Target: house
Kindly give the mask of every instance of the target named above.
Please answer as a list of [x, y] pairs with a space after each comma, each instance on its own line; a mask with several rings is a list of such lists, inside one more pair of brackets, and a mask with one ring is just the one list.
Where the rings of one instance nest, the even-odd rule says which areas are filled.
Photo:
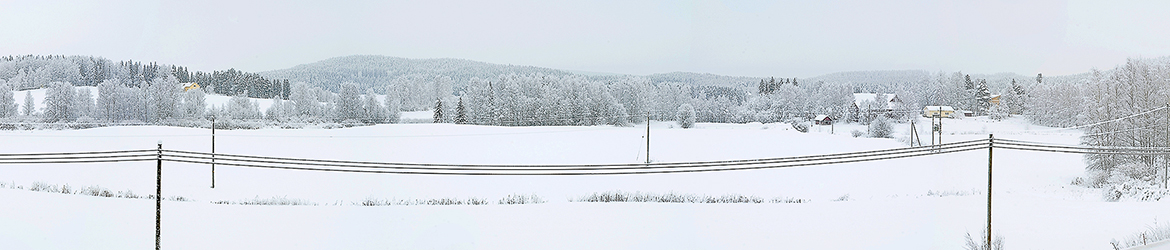
[[865, 106], [865, 102], [871, 102], [875, 101], [878, 95], [877, 93], [854, 93], [854, 101], [849, 110], [853, 114], [852, 116], [854, 121], [859, 118], [862, 112], [887, 113], [899, 109], [903, 106], [902, 100], [895, 94], [884, 94], [886, 100], [875, 108]]
[[988, 101], [990, 104], [995, 105], [999, 105], [1001, 101], [1001, 96], [1003, 95], [992, 95]]
[[192, 82], [191, 85], [184, 86], [184, 91], [188, 91], [194, 89], [199, 89], [200, 87], [200, 85], [196, 83]]
[[950, 118], [954, 118], [955, 109], [949, 106], [926, 106], [923, 110], [923, 117], [927, 117], [930, 118], [935, 117]]
[[832, 125], [833, 119], [830, 117], [826, 115], [817, 115], [814, 119], [815, 126], [816, 125]]

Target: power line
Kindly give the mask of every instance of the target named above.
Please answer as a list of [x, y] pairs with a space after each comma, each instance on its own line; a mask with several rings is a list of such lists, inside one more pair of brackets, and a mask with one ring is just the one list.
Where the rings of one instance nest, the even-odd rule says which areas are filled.
[[[925, 156], [983, 149], [987, 146], [976, 145], [965, 148], [958, 148], [949, 150], [925, 152], [914, 154], [889, 156], [873, 158], [814, 162], [801, 162], [790, 164], [775, 164], [753, 165], [729, 168], [678, 169], [674, 170], [628, 171], [590, 172], [526, 172], [522, 173], [510, 172], [439, 172], [417, 171], [401, 171], [366, 169], [345, 169], [297, 167], [235, 163], [216, 163], [226, 165], [244, 167], [281, 169], [336, 172], [396, 174], [443, 175], [618, 175], [651, 174], [690, 173], [726, 171], [735, 171], [794, 167], [851, 163], [894, 159]], [[209, 164], [209, 161], [197, 161], [177, 159], [163, 159], [168, 161], [201, 164]]]
[[[233, 158], [245, 159], [239, 161], [252, 161], [250, 159], [270, 160], [285, 163], [302, 165], [325, 164], [340, 164], [359, 167], [396, 166], [421, 167], [455, 167], [471, 169], [494, 168], [505, 168], [509, 169], [526, 168], [589, 168], [622, 167], [637, 167], [641, 169], [652, 168], [690, 166], [703, 166], [721, 164], [734, 164], [738, 165], [771, 163], [798, 160], [819, 160], [816, 158], [823, 158], [832, 159], [836, 157], [848, 158], [897, 153], [918, 152], [966, 146], [986, 144], [987, 139], [948, 143], [939, 145], [853, 152], [804, 156], [717, 161], [675, 162], [669, 163], [651, 163], [647, 164], [639, 163], [609, 164], [573, 164], [539, 165], [493, 164], [446, 164], [352, 161], [278, 157], [258, 156], [231, 154], [213, 154], [217, 160], [238, 160]], [[202, 152], [171, 150], [163, 150], [167, 153], [174, 153], [167, 156], [200, 159], [210, 159], [211, 154]], [[185, 156], [181, 154], [205, 155], [204, 157]]]

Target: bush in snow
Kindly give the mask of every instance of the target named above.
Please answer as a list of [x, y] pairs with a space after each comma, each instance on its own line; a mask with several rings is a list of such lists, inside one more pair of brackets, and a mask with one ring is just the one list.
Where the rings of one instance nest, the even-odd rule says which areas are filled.
[[380, 206], [403, 205], [409, 206], [414, 205], [489, 205], [487, 199], [469, 198], [465, 199], [451, 198], [425, 199], [403, 200], [368, 198], [367, 198], [360, 202], [355, 202], [354, 205], [367, 206]]
[[[1120, 165], [1109, 171], [1107, 176], [1103, 178], [1101, 186], [1104, 200], [1109, 201], [1133, 200], [1140, 201], [1156, 201], [1170, 194], [1170, 190], [1163, 189], [1158, 186], [1156, 179], [1157, 168], [1140, 162], [1134, 162]], [[1100, 173], [1105, 171], [1090, 171], [1097, 174], [1097, 178], [1102, 178]]]
[[1147, 226], [1146, 230], [1133, 234], [1125, 238], [1121, 241], [1114, 239], [1110, 242], [1114, 249], [1125, 249], [1145, 245], [1164, 240], [1170, 239], [1170, 225], [1165, 224], [1159, 225], [1156, 220], [1153, 225]]
[[772, 199], [768, 202], [775, 203], [807, 203], [812, 201], [808, 199], [803, 199], [788, 197], [776, 197]]
[[689, 104], [682, 104], [679, 108], [677, 112], [677, 121], [680, 126], [685, 129], [693, 127], [695, 122], [695, 111], [693, 107]]
[[540, 197], [534, 194], [528, 195], [517, 194], [515, 195], [509, 195], [499, 200], [498, 204], [504, 205], [521, 204], [539, 204], [547, 202]]
[[791, 124], [794, 129], [802, 133], [807, 133], [809, 130], [809, 126], [807, 123], [801, 122], [792, 122]]
[[[636, 192], [632, 193], [620, 191], [612, 191], [608, 192], [595, 193], [578, 198], [571, 201], [578, 202], [645, 202], [668, 203], [763, 203], [764, 199], [754, 196], [748, 196], [732, 194], [717, 196], [669, 193], [661, 194]], [[795, 204], [800, 202], [791, 202]], [[805, 200], [795, 199], [799, 201]]]
[[968, 250], [1000, 250], [1004, 249], [1004, 241], [1002, 236], [995, 236], [992, 241], [990, 246], [988, 246], [986, 241], [987, 237], [987, 232], [984, 230], [981, 238], [975, 239], [968, 232], [965, 236], [965, 244], [964, 248]]
[[852, 130], [851, 132], [851, 136], [856, 138], [864, 135], [864, 132], [857, 130]]
[[269, 205], [292, 206], [315, 206], [319, 204], [306, 200], [283, 197], [261, 198], [257, 196], [253, 198], [236, 201], [213, 201], [212, 204], [231, 205]]
[[869, 124], [869, 133], [870, 137], [877, 138], [891, 138], [893, 130], [893, 128], [890, 123], [889, 119], [883, 117], [879, 117]]

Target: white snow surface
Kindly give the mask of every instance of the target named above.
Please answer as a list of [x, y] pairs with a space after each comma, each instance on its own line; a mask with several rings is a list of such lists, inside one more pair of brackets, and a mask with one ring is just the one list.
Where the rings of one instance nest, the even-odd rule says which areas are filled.
[[[848, 164], [724, 172], [607, 176], [435, 176], [318, 172], [217, 166], [215, 190], [210, 188], [210, 166], [164, 162], [163, 196], [184, 196], [193, 202], [163, 201], [162, 240], [163, 249], [885, 249], [962, 249], [964, 234], [981, 232], [986, 220], [987, 150], [979, 150], [945, 155]], [[432, 163], [506, 164], [641, 163], [645, 154], [645, 127], [501, 127], [442, 124], [397, 124], [339, 129], [274, 129], [217, 131], [217, 153], [348, 160]], [[1080, 155], [999, 150], [994, 150], [994, 231], [1004, 236], [1008, 249], [1107, 249], [1110, 241], [1139, 231], [1158, 218], [1170, 218], [1170, 202], [1103, 202], [1099, 190], [1069, 185], [1086, 167]], [[59, 194], [0, 188], [0, 249], [150, 249], [154, 243], [154, 201]], [[694, 129], [680, 129], [674, 122], [653, 122], [650, 157], [655, 162], [723, 160], [808, 155], [906, 147], [903, 139], [852, 138], [849, 131], [865, 128], [854, 123], [812, 127], [810, 133], [799, 133], [786, 124], [698, 124]], [[0, 153], [97, 151], [154, 148], [160, 139], [165, 149], [210, 151], [210, 132], [204, 129], [145, 126], [61, 131], [0, 131]], [[27, 187], [35, 182], [82, 187], [96, 185], [116, 191], [131, 190], [140, 195], [155, 193], [155, 162], [55, 165], [0, 165], [0, 181]], [[1045, 130], [1016, 117], [1002, 122], [970, 119], [943, 119], [946, 142], [987, 138], [989, 132], [1000, 138], [1075, 144], [1081, 132]], [[629, 192], [670, 192], [704, 195], [736, 194], [811, 199], [811, 203], [771, 204], [578, 203], [567, 200], [592, 193], [617, 190]], [[491, 206], [398, 206], [362, 207], [351, 204], [366, 199], [487, 198]], [[216, 205], [212, 201], [274, 196], [310, 200], [321, 206], [268, 206]], [[509, 194], [537, 194], [550, 202], [544, 204], [496, 205], [495, 201]], [[975, 192], [967, 196], [928, 197], [929, 192]], [[929, 121], [921, 118], [915, 126], [929, 140]], [[895, 138], [905, 138], [909, 124], [896, 124]], [[846, 201], [832, 201], [844, 195], [851, 197]]]

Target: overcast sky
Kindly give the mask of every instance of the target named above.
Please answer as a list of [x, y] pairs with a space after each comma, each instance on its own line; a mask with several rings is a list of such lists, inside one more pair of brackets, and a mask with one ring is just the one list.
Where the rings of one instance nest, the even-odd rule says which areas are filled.
[[320, 1], [20, 1], [0, 0], [0, 55], [44, 54], [93, 55], [116, 60], [156, 61], [204, 71], [231, 68], [254, 72], [284, 68], [338, 56], [370, 54], [415, 58], [459, 58], [488, 62], [596, 72], [647, 74], [680, 71], [749, 76], [808, 77], [840, 71], [914, 69], [986, 73], [1009, 72], [1032, 75], [1038, 72], [1055, 75], [1085, 72], [1092, 68], [1107, 69], [1124, 62], [1126, 57], [1156, 57], [1170, 55], [1170, 1], [771, 1], [408, 1]]

